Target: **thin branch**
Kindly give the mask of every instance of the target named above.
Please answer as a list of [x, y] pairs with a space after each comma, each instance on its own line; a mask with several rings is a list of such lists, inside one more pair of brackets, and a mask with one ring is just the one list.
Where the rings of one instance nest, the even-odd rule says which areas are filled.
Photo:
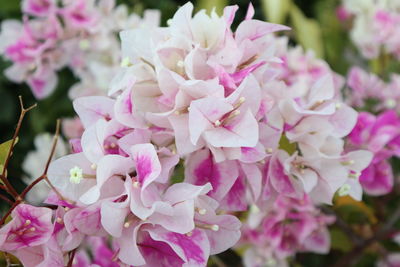
[[19, 199], [17, 199], [7, 212], [2, 218], [0, 221], [0, 227], [4, 224], [7, 218], [9, 217], [12, 212], [17, 206], [23, 202]]
[[[60, 130], [60, 120], [57, 120], [56, 129], [55, 135], [54, 135], [52, 147], [48, 158], [46, 164], [45, 168], [44, 173], [24, 189], [22, 193], [16, 196], [14, 204], [11, 207], [8, 211], [2, 218], [0, 222], [0, 226], [2, 226], [5, 222], [7, 218], [16, 207], [23, 202], [23, 200], [28, 192], [37, 184], [43, 180], [46, 180], [53, 189], [54, 190], [55, 189], [53, 185], [50, 182], [47, 177], [47, 173], [51, 160], [54, 156], [55, 150], [57, 143]], [[59, 194], [57, 190], [54, 191]]]
[[4, 200], [5, 201], [9, 204], [12, 205], [13, 203], [13, 201], [12, 201], [5, 196], [4, 196], [0, 194], [0, 199]]
[[44, 179], [46, 178], [43, 175], [41, 176], [35, 180], [25, 188], [21, 194], [19, 195], [20, 199], [24, 199], [26, 195], [36, 184], [40, 182]]
[[16, 191], [10, 183], [7, 178], [6, 175], [7, 168], [13, 151], [14, 150], [14, 146], [16, 142], [24, 118], [26, 113], [37, 106], [35, 104], [27, 108], [24, 107], [23, 101], [21, 96], [19, 96], [20, 105], [21, 111], [17, 126], [12, 139], [10, 148], [7, 155], [3, 168], [2, 175], [1, 173], [0, 178], [5, 185], [7, 189], [7, 190], [15, 199], [18, 197], [18, 193]]
[[357, 246], [361, 245], [363, 242], [364, 241], [362, 237], [361, 237], [355, 232], [349, 226], [341, 217], [336, 214], [334, 210], [330, 209], [330, 208], [325, 206], [321, 206], [320, 209], [326, 214], [330, 215], [334, 215], [336, 218], [335, 224], [350, 238], [353, 243]]
[[336, 267], [347, 266], [352, 266], [357, 263], [362, 255], [362, 252], [375, 242], [386, 239], [388, 235], [392, 229], [394, 225], [400, 218], [400, 206], [398, 206], [386, 223], [378, 230], [375, 233], [371, 238], [364, 240], [361, 244], [357, 246], [351, 251], [345, 255], [337, 262], [332, 266]]
[[59, 199], [64, 200], [66, 199], [62, 196], [62, 195], [55, 187], [50, 181], [47, 176], [48, 175], [44, 175], [44, 178], [47, 183], [50, 187], [56, 194], [59, 198]]
[[76, 247], [70, 254], [70, 257], [68, 262], [67, 267], [72, 267], [76, 251]]
[[57, 119], [56, 124], [56, 130], [53, 139], [52, 147], [50, 153], [50, 154], [47, 160], [43, 174], [43, 175], [47, 175], [47, 172], [52, 159], [54, 155], [58, 140], [60, 132], [60, 121], [61, 120]]

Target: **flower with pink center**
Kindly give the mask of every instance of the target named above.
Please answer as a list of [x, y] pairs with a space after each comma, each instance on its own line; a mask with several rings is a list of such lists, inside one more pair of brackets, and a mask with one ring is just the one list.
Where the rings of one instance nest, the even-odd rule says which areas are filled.
[[247, 266], [262, 266], [256, 263], [260, 260], [266, 264], [269, 260], [280, 261], [289, 256], [293, 256], [298, 252], [306, 251], [324, 254], [329, 251], [330, 242], [330, 238], [327, 226], [334, 222], [334, 218], [320, 213], [307, 196], [299, 200], [281, 196], [277, 199], [268, 210], [264, 211], [253, 209], [250, 213], [250, 217], [255, 216], [262, 216], [260, 221], [255, 225], [250, 224], [245, 226], [244, 233], [241, 244], [251, 246], [246, 253], [250, 253], [254, 256], [253, 260], [246, 259]]
[[38, 246], [44, 244], [51, 238], [53, 229], [52, 218], [52, 210], [45, 208], [40, 208], [24, 204], [20, 204], [15, 208], [11, 214], [12, 220], [0, 229], [0, 247], [2, 251], [7, 251], [12, 252], [22, 248]]
[[366, 112], [361, 112], [358, 117], [357, 125], [349, 135], [349, 149], [364, 148], [375, 154], [371, 164], [361, 173], [360, 182], [366, 192], [372, 195], [381, 195], [389, 193], [392, 190], [394, 182], [393, 172], [388, 160], [392, 156], [399, 156], [400, 152], [400, 129], [399, 131], [400, 121], [398, 115], [391, 109], [376, 116]]

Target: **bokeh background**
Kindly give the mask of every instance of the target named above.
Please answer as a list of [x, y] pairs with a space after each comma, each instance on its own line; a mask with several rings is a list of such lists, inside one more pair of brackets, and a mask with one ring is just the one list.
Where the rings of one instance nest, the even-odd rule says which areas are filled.
[[[301, 45], [306, 49], [313, 49], [317, 56], [327, 61], [333, 70], [345, 76], [351, 64], [362, 65], [368, 64], [358, 57], [356, 49], [350, 42], [347, 31], [349, 26], [339, 22], [336, 16], [336, 7], [340, 4], [340, 0], [293, 0], [294, 5], [288, 6], [289, 0], [271, 1], [265, 0], [251, 1], [255, 8], [255, 18], [283, 24], [290, 26], [293, 30], [288, 34], [292, 43]], [[74, 113], [71, 102], [67, 95], [69, 88], [77, 81], [69, 70], [61, 70], [58, 87], [50, 97], [41, 101], [36, 100], [27, 85], [13, 83], [7, 80], [2, 73], [11, 64], [0, 58], [0, 143], [8, 140], [12, 137], [19, 114], [18, 95], [22, 96], [26, 105], [38, 103], [38, 107], [30, 112], [23, 123], [18, 142], [8, 171], [12, 183], [20, 190], [25, 186], [21, 179], [23, 172], [21, 165], [28, 151], [33, 150], [33, 140], [36, 135], [42, 132], [54, 132], [55, 125], [58, 118], [73, 117]], [[363, 225], [374, 220], [379, 220], [399, 202], [398, 196], [392, 194], [379, 198], [370, 199], [366, 196], [365, 201], [368, 205], [373, 207], [374, 213], [365, 205], [346, 205], [337, 211], [343, 221], [350, 224]], [[299, 254], [291, 265], [312, 267], [333, 265], [337, 259], [353, 249], [347, 237], [344, 233], [333, 227], [332, 232], [332, 250], [329, 255]], [[171, 17], [179, 6], [187, 1], [169, 0], [117, 0], [119, 4], [124, 3], [134, 12], [140, 14], [146, 9], [159, 9], [162, 14], [162, 25], [166, 24], [167, 19]], [[238, 13], [239, 21], [244, 17], [249, 1], [207, 0], [192, 1], [197, 9], [205, 8], [209, 9], [215, 5], [220, 13], [223, 6], [235, 4], [240, 6]], [[0, 22], [6, 19], [21, 19], [20, 0], [0, 0]], [[367, 249], [357, 266], [373, 266], [377, 253], [370, 253]], [[241, 266], [239, 256], [231, 251], [221, 256], [229, 266]], [[399, 70], [399, 63], [394, 63], [387, 70]], [[388, 241], [384, 245], [390, 248], [395, 245]], [[394, 162], [394, 166], [400, 166], [399, 162]], [[271, 2], [280, 3], [272, 6]]]

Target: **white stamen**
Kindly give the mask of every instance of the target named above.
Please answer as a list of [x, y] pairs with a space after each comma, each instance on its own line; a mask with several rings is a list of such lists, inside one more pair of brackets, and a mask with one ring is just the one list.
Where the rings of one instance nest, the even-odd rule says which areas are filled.
[[167, 23], [168, 26], [170, 26], [172, 22], [172, 19], [168, 19], [166, 23]]
[[181, 68], [185, 67], [184, 66], [184, 61], [180, 60], [177, 62], [177, 66]]
[[336, 109], [340, 109], [342, 106], [342, 104], [340, 103], [336, 103], [335, 105]]
[[216, 120], [214, 123], [215, 126], [217, 127], [221, 125], [221, 121], [220, 120]]
[[234, 117], [239, 115], [240, 114], [240, 110], [236, 110], [232, 113], [231, 117]]
[[70, 182], [74, 184], [79, 184], [83, 178], [83, 170], [80, 168], [76, 166], [74, 168], [70, 169]]
[[128, 67], [132, 65], [130, 61], [130, 58], [128, 57], [126, 57], [122, 59], [121, 63], [121, 67]]
[[245, 102], [246, 98], [242, 96], [242, 97], [239, 98], [239, 103], [241, 104]]
[[35, 227], [32, 227], [28, 230], [32, 232], [36, 231], [36, 228]]
[[250, 206], [250, 212], [256, 214], [260, 212], [260, 210], [258, 206], [254, 204]]
[[357, 173], [351, 173], [349, 174], [349, 178], [351, 178], [358, 179], [361, 174], [360, 172], [355, 172]]
[[127, 228], [131, 225], [129, 224], [131, 223], [127, 222], [125, 223], [124, 224], [124, 228]]
[[63, 222], [62, 218], [58, 217], [57, 216], [56, 222], [57, 220], [57, 223], [61, 224]]
[[136, 180], [133, 184], [133, 187], [138, 188], [140, 187], [140, 183], [137, 181]]
[[340, 163], [345, 166], [350, 165], [352, 165], [356, 162], [353, 160], [350, 160], [346, 161]]
[[198, 213], [201, 215], [205, 215], [206, 213], [206, 209], [202, 208], [200, 209], [198, 209]]
[[211, 230], [216, 231], [220, 230], [219, 229], [219, 226], [215, 224], [211, 226]]
[[273, 148], [267, 148], [266, 150], [268, 153], [272, 153], [273, 152]]
[[32, 224], [31, 223], [31, 219], [30, 221], [29, 219], [25, 221], [25, 226]]
[[191, 237], [193, 234], [193, 232], [191, 231], [187, 233], [186, 232], [186, 236]]
[[340, 196], [344, 196], [348, 195], [351, 189], [351, 186], [348, 184], [344, 184], [338, 191], [338, 195]]
[[97, 167], [98, 166], [94, 163], [92, 164], [91, 165], [91, 169], [95, 170]]

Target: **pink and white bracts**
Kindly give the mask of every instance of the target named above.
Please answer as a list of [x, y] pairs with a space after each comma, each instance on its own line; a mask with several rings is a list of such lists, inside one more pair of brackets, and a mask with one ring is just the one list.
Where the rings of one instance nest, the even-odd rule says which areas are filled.
[[[316, 251], [329, 246], [325, 226], [331, 220], [319, 214], [311, 203], [331, 203], [334, 193], [349, 193], [345, 186], [349, 179], [356, 181], [372, 159], [372, 152], [360, 150], [345, 151], [343, 138], [351, 132], [357, 121], [357, 112], [342, 102], [338, 92], [341, 80], [326, 65], [299, 50], [278, 51], [280, 41], [273, 34], [290, 28], [253, 19], [254, 9], [250, 4], [245, 20], [240, 23], [235, 32], [230, 29], [238, 6], [227, 6], [221, 18], [214, 11], [209, 16], [202, 10], [192, 17], [193, 5], [188, 2], [178, 10], [166, 27], [154, 27], [152, 31], [141, 28], [121, 32], [122, 48], [122, 64], [110, 85], [109, 96], [90, 96], [78, 98], [74, 101], [74, 107], [84, 127], [82, 137], [72, 139], [74, 153], [53, 161], [49, 169], [48, 177], [63, 199], [52, 193], [46, 202], [58, 208], [52, 214], [54, 230], [49, 230], [51, 249], [42, 243], [34, 247], [38, 251], [37, 263], [49, 260], [65, 262], [69, 252], [85, 244], [88, 237], [99, 236], [113, 241], [107, 248], [112, 250], [113, 260], [122, 266], [205, 266], [210, 255], [219, 253], [233, 246], [239, 240], [241, 223], [232, 213], [248, 210], [250, 206], [262, 208], [265, 216], [257, 219], [264, 222], [267, 235], [272, 235], [273, 227], [291, 218], [294, 222], [289, 228], [301, 227], [301, 234], [294, 233], [288, 240], [276, 234], [273, 245], [280, 258], [302, 249]], [[71, 27], [86, 27], [92, 23], [92, 18], [81, 14], [78, 20], [70, 19]], [[69, 5], [62, 14], [68, 16], [77, 12], [86, 12], [80, 0]], [[310, 67], [299, 69], [294, 63], [299, 58]], [[297, 212], [291, 212], [287, 207], [293, 204]], [[286, 245], [289, 241], [295, 245], [290, 250]], [[19, 250], [10, 249], [11, 253], [18, 255]], [[177, 177], [173, 173], [185, 168]], [[83, 255], [76, 260], [86, 261]], [[269, 208], [274, 201], [277, 207]]]

